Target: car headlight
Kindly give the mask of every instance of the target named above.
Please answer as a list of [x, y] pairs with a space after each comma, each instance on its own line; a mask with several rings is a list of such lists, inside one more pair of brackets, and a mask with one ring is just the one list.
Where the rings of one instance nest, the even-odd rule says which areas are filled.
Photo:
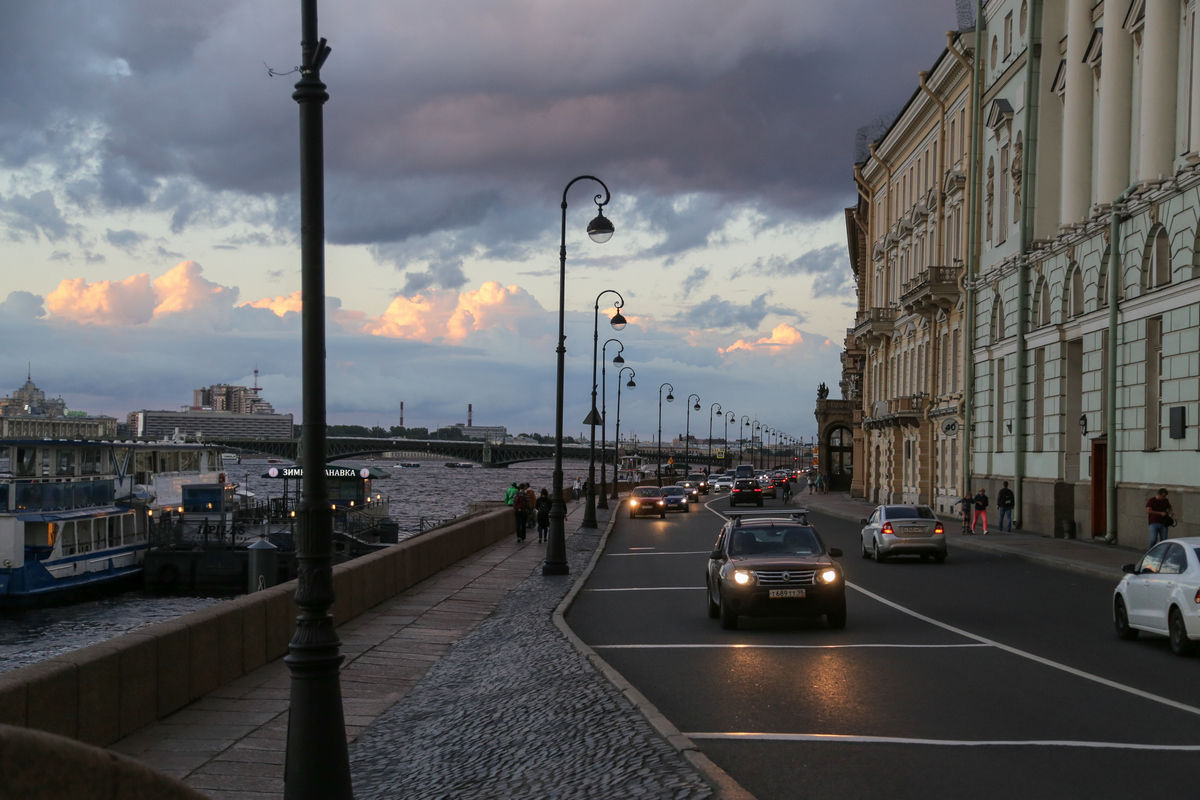
[[657, 504], [661, 506], [661, 505], [665, 505], [665, 500], [664, 500], [661, 499], [657, 501]]
[[738, 569], [733, 571], [732, 578], [735, 583], [741, 586], [748, 586], [754, 583], [754, 573], [748, 570]]
[[836, 583], [841, 578], [839, 573], [836, 569], [829, 568], [819, 571], [817, 577], [820, 582], [826, 584]]
[[630, 499], [629, 503], [631, 507], [636, 508], [639, 504], [639, 502], [635, 499]]

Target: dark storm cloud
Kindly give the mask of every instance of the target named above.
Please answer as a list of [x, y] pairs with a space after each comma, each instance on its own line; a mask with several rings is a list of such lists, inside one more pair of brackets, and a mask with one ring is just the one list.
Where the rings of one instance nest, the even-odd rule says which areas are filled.
[[58, 242], [77, 233], [78, 227], [68, 222], [49, 191], [43, 190], [28, 196], [14, 195], [0, 199], [0, 216], [4, 221], [13, 237], [19, 239], [31, 238], [36, 240], [43, 237], [51, 242]]
[[[498, 0], [437, 5], [365, 2], [323, 5], [320, 23], [334, 50], [322, 73], [331, 93], [324, 110], [330, 241], [383, 246], [443, 231], [469, 232], [477, 244], [488, 240], [478, 229], [508, 213], [531, 216], [482, 247], [525, 246], [545, 229], [542, 200], [556, 201], [565, 178], [584, 170], [602, 174], [626, 196], [645, 198], [636, 208], [665, 222], [655, 254], [668, 257], [699, 246], [728, 206], [748, 204], [772, 218], [825, 219], [845, 205], [856, 130], [911, 92], [917, 70], [931, 66], [957, 18], [951, 0], [839, 0], [760, 0], [731, 7], [715, 0], [614, 1], [605, 25], [592, 25], [592, 9], [545, 0]], [[0, 69], [35, 77], [8, 83], [0, 114], [0, 162], [10, 167], [51, 161], [82, 208], [156, 209], [166, 213], [175, 232], [232, 217], [243, 209], [228, 209], [230, 194], [274, 200], [280, 208], [274, 224], [292, 223], [297, 181], [294, 76], [270, 78], [263, 63], [286, 72], [298, 59], [299, 14], [263, 0], [224, 0], [197, 5], [155, 0], [51, 0], [5, 4], [0, 22], [22, 33], [0, 48]], [[700, 197], [696, 215], [671, 218], [655, 203], [680, 193]]]
[[146, 236], [135, 231], [127, 229], [121, 230], [114, 230], [110, 229], [106, 231], [105, 238], [107, 242], [117, 248], [128, 252], [141, 245], [147, 240]]
[[15, 291], [10, 293], [6, 299], [0, 303], [0, 316], [21, 319], [35, 319], [45, 316], [45, 311], [42, 297], [25, 291]]
[[462, 262], [458, 261], [430, 264], [427, 270], [421, 272], [411, 271], [405, 273], [406, 280], [402, 293], [408, 297], [431, 288], [454, 289], [459, 289], [467, 283], [467, 279], [462, 270]]
[[749, 271], [762, 274], [780, 276], [810, 275], [815, 277], [813, 295], [817, 297], [853, 294], [854, 283], [845, 246], [840, 244], [834, 244], [815, 250], [809, 251], [792, 260], [786, 260], [777, 257], [756, 263]]
[[672, 323], [687, 327], [705, 329], [740, 329], [757, 330], [763, 319], [769, 314], [779, 314], [798, 319], [794, 308], [778, 305], [770, 305], [766, 303], [769, 293], [763, 293], [754, 298], [747, 304], [739, 305], [712, 295], [706, 300], [693, 304], [671, 318]]

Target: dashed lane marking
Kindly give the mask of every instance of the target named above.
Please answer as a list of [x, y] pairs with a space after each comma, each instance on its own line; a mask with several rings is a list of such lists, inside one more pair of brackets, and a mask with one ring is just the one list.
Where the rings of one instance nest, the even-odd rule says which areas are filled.
[[1059, 747], [1189, 752], [1200, 752], [1200, 745], [1180, 745], [1074, 740], [963, 740], [851, 735], [741, 732], [685, 732], [685, 736], [693, 740], [725, 740], [793, 742], [896, 744], [954, 747], [1005, 746], [1020, 747]]

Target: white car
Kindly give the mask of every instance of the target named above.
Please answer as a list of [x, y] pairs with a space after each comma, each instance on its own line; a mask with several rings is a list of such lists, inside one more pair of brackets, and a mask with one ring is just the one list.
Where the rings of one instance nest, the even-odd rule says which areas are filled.
[[887, 504], [876, 507], [869, 519], [861, 519], [861, 550], [863, 558], [872, 558], [881, 563], [890, 556], [904, 554], [918, 555], [924, 560], [932, 559], [939, 563], [943, 562], [947, 556], [946, 540], [944, 527], [931, 507], [925, 505]]
[[1165, 540], [1151, 548], [1137, 564], [1124, 565], [1125, 574], [1114, 591], [1113, 618], [1117, 635], [1123, 639], [1136, 639], [1141, 632], [1168, 636], [1173, 651], [1182, 656], [1194, 651], [1200, 636], [1200, 536]]
[[714, 477], [710, 477], [710, 486], [713, 491], [728, 491], [732, 488], [733, 482], [732, 476], [722, 474]]

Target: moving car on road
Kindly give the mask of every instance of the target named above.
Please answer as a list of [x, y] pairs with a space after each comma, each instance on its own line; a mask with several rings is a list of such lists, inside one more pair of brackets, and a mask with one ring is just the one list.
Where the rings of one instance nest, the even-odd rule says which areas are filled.
[[773, 500], [778, 496], [775, 485], [772, 480], [770, 474], [762, 473], [757, 479], [761, 489], [763, 497], [770, 496]]
[[651, 514], [666, 518], [666, 502], [659, 487], [655, 486], [638, 486], [633, 489], [628, 498], [629, 515], [631, 519], [637, 516]]
[[692, 473], [687, 476], [685, 480], [679, 483], [688, 486], [693, 486], [697, 489], [699, 494], [706, 495], [710, 493], [710, 486], [708, 478], [704, 473]]
[[707, 565], [706, 584], [708, 616], [721, 619], [723, 629], [736, 629], [739, 616], [773, 616], [792, 617], [824, 615], [830, 628], [844, 628], [846, 623], [845, 583], [842, 570], [832, 559], [843, 555], [839, 548], [827, 548], [815, 528], [799, 515], [781, 518], [733, 517], [722, 526]]
[[907, 554], [919, 555], [923, 560], [933, 559], [941, 564], [947, 556], [946, 539], [943, 525], [930, 506], [920, 505], [888, 504], [876, 507], [869, 518], [861, 520], [861, 538], [862, 556], [881, 562], [892, 555]]
[[1200, 637], [1200, 536], [1165, 540], [1153, 546], [1137, 563], [1124, 565], [1125, 574], [1114, 591], [1113, 618], [1117, 635], [1123, 639], [1136, 639], [1141, 632], [1168, 636], [1172, 651], [1180, 655], [1187, 655], [1195, 651]]
[[731, 475], [723, 474], [714, 477], [710, 479], [710, 485], [713, 491], [729, 491], [732, 487], [734, 479]]
[[662, 487], [662, 497], [665, 502], [665, 510], [672, 511], [677, 511], [690, 512], [690, 506], [689, 489], [677, 484]]
[[750, 503], [761, 507], [763, 504], [762, 489], [758, 481], [752, 478], [736, 478], [731, 489], [729, 502], [731, 507], [743, 503]]

